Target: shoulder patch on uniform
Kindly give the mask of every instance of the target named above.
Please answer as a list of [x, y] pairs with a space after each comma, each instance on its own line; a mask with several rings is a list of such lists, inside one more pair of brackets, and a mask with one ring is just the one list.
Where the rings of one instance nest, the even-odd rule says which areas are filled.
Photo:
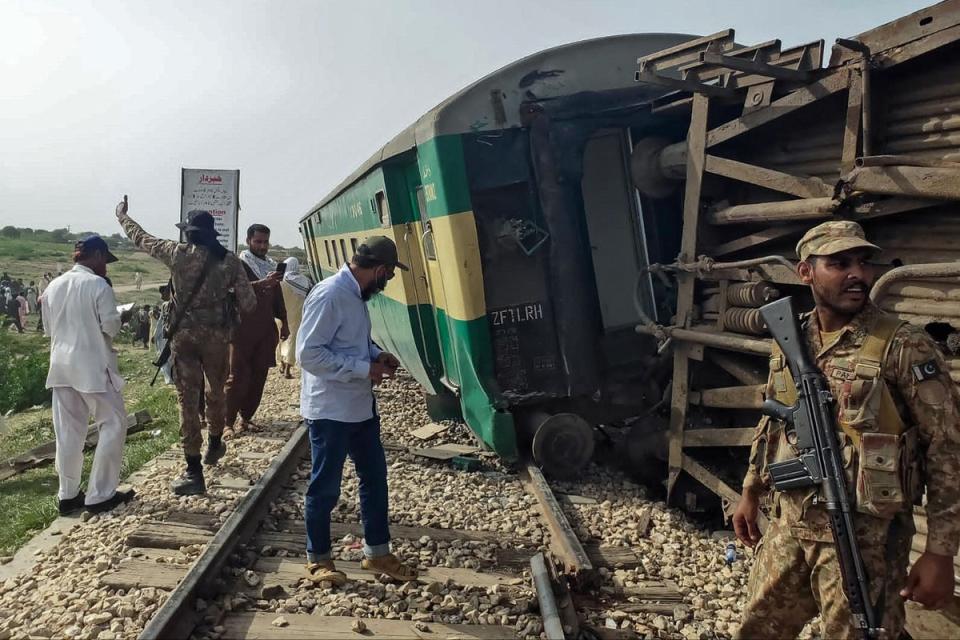
[[933, 379], [940, 375], [941, 371], [935, 358], [912, 366], [912, 371], [915, 378], [919, 383], [927, 380]]

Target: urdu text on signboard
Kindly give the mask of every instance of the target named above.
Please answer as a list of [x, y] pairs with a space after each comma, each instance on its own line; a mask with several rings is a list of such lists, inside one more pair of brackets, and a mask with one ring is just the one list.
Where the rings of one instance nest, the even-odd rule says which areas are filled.
[[206, 210], [213, 216], [216, 229], [220, 235], [219, 240], [227, 249], [236, 252], [238, 239], [237, 231], [239, 206], [239, 170], [191, 169], [183, 168], [182, 173], [181, 202], [181, 221], [186, 221], [188, 212], [192, 210]]

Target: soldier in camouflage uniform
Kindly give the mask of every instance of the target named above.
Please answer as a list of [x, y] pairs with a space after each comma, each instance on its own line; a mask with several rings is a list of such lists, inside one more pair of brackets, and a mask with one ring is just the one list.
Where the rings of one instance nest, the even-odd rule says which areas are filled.
[[[911, 599], [929, 607], [943, 606], [954, 593], [954, 560], [960, 539], [960, 397], [937, 347], [922, 329], [902, 322], [874, 306], [867, 295], [875, 275], [868, 258], [879, 248], [867, 241], [858, 223], [834, 220], [811, 229], [797, 244], [799, 277], [811, 288], [817, 308], [805, 318], [804, 329], [808, 347], [827, 379], [837, 404], [838, 433], [846, 466], [848, 487], [856, 499], [855, 526], [877, 613], [889, 638], [897, 638], [904, 632], [904, 599]], [[741, 499], [733, 519], [737, 537], [748, 546], [758, 545], [749, 583], [750, 599], [742, 615], [738, 638], [793, 638], [816, 614], [821, 613], [824, 638], [858, 638], [842, 586], [838, 560], [825, 508], [814, 489], [771, 491], [768, 464], [798, 456], [781, 422], [764, 416], [756, 429]], [[766, 396], [793, 405], [797, 392], [782, 353], [774, 348]], [[907, 575], [910, 546], [915, 532], [911, 509], [926, 488], [928, 530], [926, 548]], [[757, 526], [759, 503], [765, 493], [769, 499], [771, 521], [762, 539]]]
[[[147, 233], [127, 215], [127, 198], [117, 206], [116, 213], [125, 233], [138, 246], [170, 268], [173, 285], [171, 318], [183, 317], [170, 342], [174, 365], [174, 378], [180, 407], [181, 439], [187, 464], [186, 473], [172, 485], [173, 492], [179, 495], [203, 493], [205, 488], [201, 459], [200, 409], [206, 378], [205, 415], [209, 431], [208, 446], [203, 462], [209, 465], [215, 464], [225, 452], [226, 447], [221, 438], [225, 420], [225, 401], [224, 386], [228, 372], [228, 349], [231, 328], [235, 321], [230, 300], [231, 291], [235, 292], [236, 304], [242, 313], [249, 313], [256, 306], [256, 298], [239, 259], [219, 244], [213, 218], [208, 212], [190, 212], [189, 222], [176, 224], [186, 233], [188, 241], [184, 243], [156, 238]], [[185, 310], [178, 307], [186, 303], [205, 269], [207, 273], [202, 285]]]

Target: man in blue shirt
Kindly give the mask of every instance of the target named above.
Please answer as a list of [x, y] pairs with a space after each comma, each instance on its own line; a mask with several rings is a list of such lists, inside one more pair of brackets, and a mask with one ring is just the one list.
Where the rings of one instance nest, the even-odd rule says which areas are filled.
[[372, 387], [395, 373], [400, 363], [395, 357], [374, 345], [370, 336], [371, 325], [366, 301], [384, 289], [397, 268], [408, 270], [399, 262], [396, 245], [386, 236], [372, 236], [356, 249], [356, 254], [336, 274], [319, 282], [306, 298], [296, 344], [296, 354], [302, 368], [301, 412], [311, 432], [312, 472], [305, 498], [305, 515], [307, 538], [307, 576], [311, 581], [343, 585], [347, 577], [335, 568], [331, 555], [330, 514], [339, 499], [343, 465], [348, 454], [353, 461], [359, 478], [360, 510], [364, 533], [364, 567], [403, 582], [416, 579], [416, 570], [403, 564], [390, 552], [386, 460], [380, 437], [380, 425]]

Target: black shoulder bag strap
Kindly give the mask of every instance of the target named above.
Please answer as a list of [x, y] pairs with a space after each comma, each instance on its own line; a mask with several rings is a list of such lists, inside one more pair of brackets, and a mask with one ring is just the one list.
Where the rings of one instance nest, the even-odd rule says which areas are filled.
[[172, 339], [185, 316], [187, 309], [197, 295], [213, 265], [215, 257], [209, 250], [202, 271], [182, 306], [178, 304], [176, 306], [176, 313], [171, 322], [169, 329], [165, 331], [167, 341], [156, 362], [153, 363], [157, 370], [151, 382], [151, 387], [155, 383], [160, 371], [169, 359], [171, 352], [171, 345]]

